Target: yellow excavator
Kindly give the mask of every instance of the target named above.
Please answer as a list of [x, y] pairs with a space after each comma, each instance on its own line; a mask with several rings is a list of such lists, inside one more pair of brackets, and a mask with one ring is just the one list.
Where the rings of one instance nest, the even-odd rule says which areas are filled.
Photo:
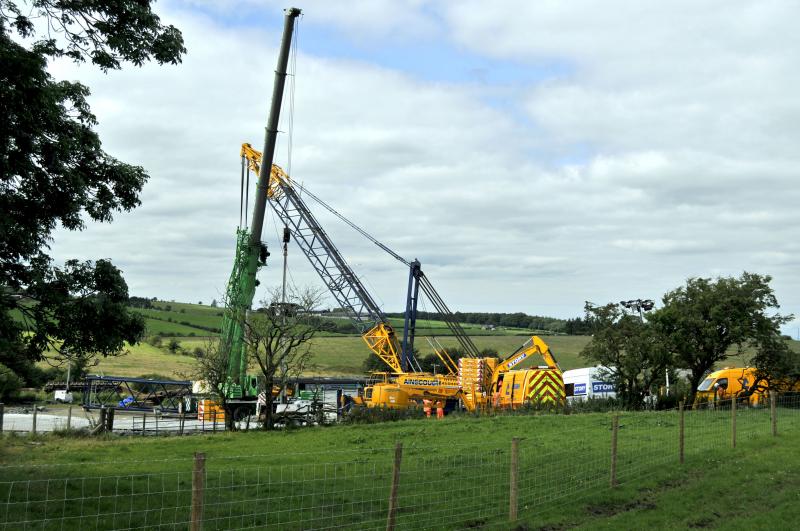
[[[560, 370], [547, 345], [535, 335], [514, 353], [501, 361], [497, 358], [483, 357], [423, 272], [418, 260], [408, 261], [374, 238], [301, 185], [295, 182], [278, 165], [272, 165], [267, 193], [271, 206], [338, 303], [355, 320], [364, 324], [363, 339], [369, 348], [391, 370], [375, 374], [382, 380], [365, 388], [363, 395], [354, 399], [356, 404], [370, 407], [403, 408], [419, 404], [425, 400], [444, 401], [448, 410], [462, 405], [470, 411], [483, 407], [517, 407], [528, 402], [558, 402], [564, 400], [564, 388]], [[300, 194], [312, 199], [409, 268], [408, 287], [402, 341], [394, 328], [308, 208]], [[429, 299], [466, 355], [456, 363], [442, 345], [430, 343], [445, 368], [443, 374], [433, 374], [421, 371], [413, 352], [416, 326], [417, 304], [420, 288]], [[244, 172], [259, 171], [261, 153], [244, 143], [240, 152]], [[540, 354], [547, 366], [523, 370], [511, 370], [533, 354]]]
[[[516, 351], [502, 361], [496, 358], [461, 359], [459, 365], [459, 379], [464, 391], [464, 402], [467, 409], [472, 410], [482, 407], [515, 409], [527, 404], [537, 404], [556, 405], [565, 401], [565, 392], [561, 370], [547, 344], [537, 336], [533, 336]], [[512, 370], [533, 355], [540, 355], [546, 364], [530, 368]]]

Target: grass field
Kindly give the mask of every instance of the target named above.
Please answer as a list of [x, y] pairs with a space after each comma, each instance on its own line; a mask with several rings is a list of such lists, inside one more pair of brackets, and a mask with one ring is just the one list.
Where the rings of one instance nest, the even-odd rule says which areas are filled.
[[[175, 337], [186, 351], [191, 352], [197, 347], [202, 347], [211, 333], [199, 327], [212, 328], [219, 326], [221, 309], [203, 305], [156, 301], [153, 309], [135, 309], [147, 317], [148, 335], [162, 335], [164, 343]], [[371, 354], [360, 336], [327, 333], [318, 335], [312, 342], [313, 366], [308, 370], [308, 375], [363, 375], [362, 364]], [[169, 354], [165, 349], [157, 349], [144, 343], [130, 348], [129, 356], [102, 360], [97, 368], [98, 372], [111, 375], [134, 376], [156, 373], [171, 377], [186, 374], [192, 363], [190, 356]], [[494, 331], [482, 330], [478, 324], [462, 324], [479, 349], [489, 348], [498, 351], [501, 356], [507, 356], [516, 350], [535, 331], [509, 328]], [[590, 365], [578, 355], [589, 340], [590, 336], [543, 335], [563, 370], [567, 370]], [[456, 347], [458, 344], [442, 321], [420, 320], [416, 347], [423, 356], [434, 352], [426, 339], [430, 336], [436, 336], [444, 347]], [[732, 357], [721, 365], [743, 365], [751, 356], [751, 351], [740, 355], [732, 352]], [[402, 328], [402, 319], [390, 318], [391, 322], [398, 330]], [[800, 352], [800, 341], [790, 341], [790, 347]], [[538, 363], [539, 359], [531, 359], [526, 366]]]
[[153, 374], [157, 374], [177, 379], [182, 379], [184, 375], [190, 374], [194, 366], [194, 360], [188, 356], [171, 354], [162, 348], [157, 348], [145, 343], [129, 348], [129, 354], [117, 357], [107, 358], [101, 360], [99, 365], [89, 372], [93, 373], [117, 376], [139, 376]]
[[[144, 343], [129, 348], [130, 355], [102, 360], [96, 370], [106, 375], [135, 376], [156, 373], [176, 378], [179, 374], [186, 374], [193, 364], [190, 356], [169, 353], [163, 348], [156, 348]], [[312, 342], [313, 362], [314, 366], [307, 371], [309, 375], [335, 376], [340, 375], [363, 375], [362, 364], [367, 357], [372, 355], [363, 340], [357, 336], [316, 337]], [[547, 342], [563, 370], [589, 366], [588, 362], [580, 357], [579, 353], [590, 340], [590, 336], [544, 336], [543, 339]], [[516, 350], [529, 336], [473, 336], [473, 340], [479, 349], [490, 348], [497, 350], [501, 356], [507, 356]], [[197, 347], [202, 347], [208, 340], [203, 337], [178, 337], [181, 347], [190, 352]], [[417, 337], [416, 344], [422, 356], [433, 352], [425, 337]], [[746, 352], [743, 356], [734, 355], [721, 365], [743, 365], [751, 354]], [[458, 346], [453, 337], [442, 337], [438, 340], [445, 347]], [[800, 351], [800, 342], [790, 341], [790, 347]], [[524, 363], [523, 367], [540, 363], [539, 358]], [[165, 343], [170, 338], [164, 338]]]
[[730, 410], [686, 412], [686, 465], [678, 465], [678, 417], [677, 412], [621, 413], [617, 475], [620, 487], [609, 490], [610, 414], [524, 415], [491, 417], [453, 416], [441, 421], [420, 419], [375, 425], [320, 427], [269, 433], [247, 433], [175, 438], [129, 438], [69, 439], [53, 436], [35, 438], [7, 437], [0, 439], [0, 528], [69, 528], [183, 527], [188, 519], [191, 496], [192, 453], [200, 450], [207, 455], [205, 529], [232, 529], [250, 526], [274, 529], [342, 528], [385, 528], [394, 443], [404, 443], [398, 499], [398, 529], [508, 529], [510, 447], [512, 437], [519, 437], [519, 523], [522, 529], [665, 529], [703, 527], [734, 529], [790, 529], [800, 518], [800, 410], [778, 408], [779, 437], [769, 435], [769, 410], [740, 410], [737, 417], [738, 445], [730, 449]]
[[[209, 329], [219, 329], [221, 325], [223, 308], [196, 304], [154, 301], [153, 308], [146, 309], [138, 308], [132, 309], [141, 314], [147, 319], [147, 334], [152, 335], [177, 336], [203, 336], [209, 334]], [[470, 335], [489, 336], [515, 335], [535, 332], [535, 331], [516, 328], [500, 328], [493, 330], [485, 330], [478, 324], [461, 323], [461, 325]], [[441, 321], [421, 319], [417, 321], [417, 334], [422, 335], [434, 335], [447, 336], [451, 334], [445, 323]], [[403, 328], [403, 319], [395, 318], [389, 318], [390, 323], [399, 330]], [[341, 323], [342, 319], [330, 317], [334, 322]], [[326, 333], [326, 335], [340, 335], [333, 333]]]
[[[96, 370], [108, 375], [131, 376], [156, 373], [170, 376], [187, 372], [187, 368], [192, 365], [191, 357], [177, 354], [169, 354], [166, 350], [143, 343], [129, 348], [130, 355], [102, 360]], [[363, 375], [362, 364], [371, 353], [362, 339], [357, 336], [340, 336], [336, 337], [318, 337], [313, 340], [312, 347], [314, 367], [309, 370], [309, 374], [330, 376], [337, 375]], [[564, 370], [587, 365], [578, 355], [580, 351], [589, 340], [589, 336], [549, 336], [545, 338]], [[496, 349], [501, 355], [509, 355], [525, 341], [527, 336], [477, 336], [472, 338], [479, 349], [488, 348]], [[178, 337], [180, 344], [186, 350], [191, 351], [196, 347], [202, 347], [208, 339], [200, 337]], [[433, 352], [425, 337], [418, 337], [416, 343], [423, 356]], [[450, 336], [438, 339], [444, 347], [457, 346], [456, 340]], [[531, 364], [539, 363], [541, 360], [531, 360]]]

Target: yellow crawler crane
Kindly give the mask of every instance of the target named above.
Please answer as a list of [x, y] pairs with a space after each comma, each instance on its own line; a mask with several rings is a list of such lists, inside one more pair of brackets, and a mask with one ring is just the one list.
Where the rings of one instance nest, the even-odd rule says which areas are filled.
[[[362, 338], [373, 353], [387, 365], [391, 372], [382, 374], [384, 380], [365, 389], [363, 397], [356, 398], [356, 403], [370, 407], [402, 408], [421, 403], [425, 399], [445, 401], [451, 409], [456, 405], [461, 395], [456, 365], [443, 348], [436, 351], [447, 369], [445, 374], [432, 374], [420, 371], [413, 354], [418, 295], [420, 288], [434, 306], [468, 355], [477, 356], [479, 352], [422, 271], [418, 260], [408, 261], [392, 251], [292, 179], [278, 165], [272, 165], [267, 191], [271, 207], [287, 228], [298, 245], [338, 303], [355, 320], [364, 324]], [[402, 340], [398, 336], [390, 323], [356, 274], [352, 270], [305, 203], [301, 194], [315, 201], [409, 268], [408, 291]], [[243, 163], [242, 183], [246, 172], [249, 183], [249, 173], [260, 169], [261, 154], [249, 144], [243, 144], [240, 153]]]

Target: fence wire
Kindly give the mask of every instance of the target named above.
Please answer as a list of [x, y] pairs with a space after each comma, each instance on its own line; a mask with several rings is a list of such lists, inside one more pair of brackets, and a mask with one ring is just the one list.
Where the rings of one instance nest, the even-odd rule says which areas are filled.
[[[136, 529], [191, 529], [193, 522], [206, 530], [235, 529], [315, 530], [320, 529], [386, 529], [394, 476], [395, 448], [355, 448], [346, 450], [207, 458], [197, 473], [195, 460], [183, 458], [148, 461], [118, 461], [116, 474], [91, 474], [88, 463], [0, 465], [0, 530], [55, 529], [131, 530]], [[457, 444], [431, 447], [408, 440], [399, 462], [394, 519], [394, 529], [508, 528], [511, 494], [512, 446]], [[539, 514], [610, 486], [612, 415], [586, 415], [577, 425], [560, 416], [541, 417], [549, 427], [541, 433], [521, 434], [517, 464], [518, 520], [533, 522]], [[623, 485], [647, 478], [660, 468], [679, 466], [679, 410], [646, 413], [620, 412], [615, 480]], [[687, 458], [714, 449], [734, 446], [732, 403], [723, 401], [712, 408], [684, 411], [684, 451]], [[772, 436], [770, 403], [758, 408], [736, 404], [736, 444], [769, 440]], [[779, 397], [776, 408], [778, 433], [789, 437], [800, 435], [800, 396]]]

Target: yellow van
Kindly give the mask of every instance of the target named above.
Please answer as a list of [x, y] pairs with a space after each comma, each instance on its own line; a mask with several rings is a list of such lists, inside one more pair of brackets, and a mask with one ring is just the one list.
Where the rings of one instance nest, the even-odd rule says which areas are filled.
[[704, 404], [712, 404], [722, 401], [726, 401], [735, 397], [739, 398], [746, 397], [748, 402], [751, 406], [759, 406], [768, 402], [768, 387], [767, 382], [763, 380], [756, 385], [756, 369], [751, 367], [740, 368], [734, 367], [727, 367], [711, 373], [705, 379], [698, 387], [694, 402], [695, 407]]

